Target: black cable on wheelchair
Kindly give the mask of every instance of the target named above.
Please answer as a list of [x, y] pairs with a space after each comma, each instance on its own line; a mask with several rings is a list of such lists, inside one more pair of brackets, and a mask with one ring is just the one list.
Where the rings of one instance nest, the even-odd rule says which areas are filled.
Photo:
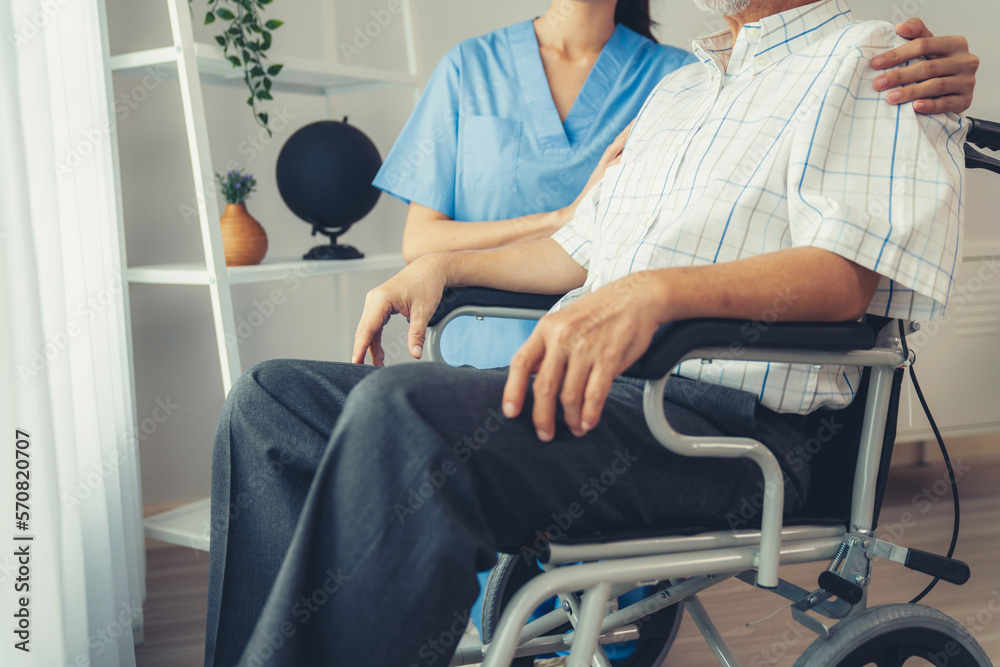
[[[928, 406], [916, 377], [914, 365], [910, 363], [909, 370], [912, 383], [921, 405], [935, 435], [946, 465], [953, 497], [954, 520], [952, 537], [947, 554], [947, 558], [952, 558], [957, 544], [960, 525], [960, 503], [956, 480], [952, 464], [943, 439]], [[915, 604], [924, 598], [936, 585], [941, 579], [936, 576], [917, 596], [910, 600], [910, 604]], [[904, 357], [909, 359], [909, 352], [906, 340], [903, 321], [899, 320], [899, 331]]]

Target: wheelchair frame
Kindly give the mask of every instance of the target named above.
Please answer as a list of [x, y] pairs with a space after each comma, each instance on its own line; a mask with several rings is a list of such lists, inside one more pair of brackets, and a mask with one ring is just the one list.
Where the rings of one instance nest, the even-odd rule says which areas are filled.
[[[653, 435], [667, 449], [682, 456], [751, 459], [761, 470], [765, 484], [760, 530], [716, 531], [678, 537], [594, 541], [575, 544], [550, 543], [542, 559], [543, 572], [518, 590], [503, 613], [495, 638], [490, 644], [458, 649], [450, 664], [502, 667], [515, 658], [569, 649], [569, 667], [611, 667], [600, 645], [638, 639], [638, 620], [674, 604], [682, 603], [723, 667], [739, 667], [737, 661], [696, 594], [733, 576], [790, 600], [793, 618], [822, 638], [830, 637], [830, 628], [808, 612], [840, 622], [865, 612], [873, 559], [884, 558], [959, 585], [969, 579], [969, 567], [958, 561], [879, 540], [874, 533], [881, 502], [880, 478], [887, 421], [895, 412], [896, 373], [915, 362], [902, 337], [919, 325], [892, 319], [875, 332], [864, 323], [817, 324], [775, 323], [750, 339], [737, 321], [695, 320], [663, 326], [646, 354], [627, 374], [646, 379], [643, 401], [644, 418]], [[691, 437], [679, 434], [669, 424], [662, 407], [664, 389], [675, 367], [686, 359], [733, 359], [732, 341], [738, 342], [741, 360], [868, 367], [870, 373], [847, 525], [784, 526], [783, 477], [776, 458], [762, 443], [746, 438]], [[441, 330], [454, 318], [466, 316], [539, 320], [559, 297], [510, 293], [478, 288], [447, 293], [431, 321], [425, 346], [431, 360], [440, 361]], [[1000, 124], [971, 118], [965, 151], [967, 167], [1000, 173], [1000, 161], [976, 151], [970, 144], [1000, 151]], [[811, 592], [778, 578], [779, 565], [830, 561], [817, 589]], [[667, 581], [671, 585], [619, 610], [616, 598], [631, 589]], [[555, 595], [563, 605], [528, 623], [531, 612]], [[574, 630], [543, 637], [569, 621]]]
[[[671, 451], [684, 456], [751, 459], [762, 471], [765, 486], [760, 530], [716, 531], [698, 535], [577, 544], [550, 543], [543, 565], [545, 571], [518, 591], [503, 614], [496, 638], [490, 645], [459, 649], [450, 665], [482, 664], [486, 667], [508, 665], [513, 658], [570, 649], [569, 667], [610, 664], [597, 649], [600, 644], [634, 640], [639, 636], [635, 621], [681, 601], [723, 666], [740, 665], [696, 596], [700, 591], [735, 576], [792, 600], [795, 619], [821, 636], [827, 636], [827, 626], [805, 613], [811, 610], [829, 618], [845, 618], [865, 610], [865, 590], [876, 555], [905, 562], [908, 550], [874, 538], [877, 480], [895, 369], [909, 365], [915, 357], [912, 351], [905, 357], [898, 334], [898, 320], [889, 320], [872, 347], [842, 351], [773, 347], [766, 338], [740, 352], [740, 360], [864, 366], [872, 368], [851, 505], [850, 532], [839, 526], [783, 526], [783, 477], [776, 458], [763, 444], [748, 438], [691, 437], [679, 434], [669, 424], [662, 409], [663, 391], [675, 366], [686, 359], [732, 359], [732, 348], [723, 346], [695, 347], [673, 362], [667, 372], [646, 381], [643, 410], [648, 427], [659, 442]], [[811, 593], [778, 579], [778, 565], [831, 561], [831, 569], [841, 565], [842, 578], [863, 591], [861, 599], [852, 605], [821, 589]], [[451, 320], [461, 316], [539, 319], [545, 311], [521, 308], [460, 305], [439, 319], [428, 331], [427, 346], [431, 360], [440, 360], [440, 333]], [[608, 601], [643, 584], [671, 580], [671, 587], [608, 615]], [[537, 605], [556, 595], [562, 600], [563, 606], [525, 625]], [[538, 638], [569, 621], [575, 631], [556, 638]], [[755, 581], [746, 573], [757, 569]], [[585, 591], [582, 600], [574, 591]]]

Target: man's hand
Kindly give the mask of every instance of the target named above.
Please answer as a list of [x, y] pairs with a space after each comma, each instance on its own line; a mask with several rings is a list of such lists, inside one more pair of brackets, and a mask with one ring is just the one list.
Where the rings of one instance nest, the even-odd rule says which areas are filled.
[[563, 408], [565, 421], [574, 435], [581, 436], [595, 427], [599, 420], [613, 380], [642, 356], [661, 322], [662, 299], [658, 299], [652, 272], [640, 272], [625, 277], [587, 295], [563, 309], [541, 319], [530, 337], [513, 358], [503, 396], [503, 413], [511, 418], [521, 413], [531, 374], [537, 373], [533, 383], [533, 421], [540, 440], [549, 442], [554, 436], [557, 397]]
[[900, 36], [913, 40], [907, 44], [875, 57], [871, 63], [874, 69], [887, 69], [921, 56], [927, 59], [883, 74], [875, 79], [875, 90], [879, 92], [902, 86], [906, 87], [888, 93], [886, 100], [893, 105], [914, 102], [914, 111], [926, 114], [951, 112], [962, 113], [971, 106], [980, 59], [970, 53], [967, 40], [960, 36], [934, 37], [921, 20], [914, 18], [896, 26], [896, 31]]
[[417, 359], [421, 357], [428, 323], [439, 303], [444, 289], [447, 285], [447, 278], [440, 255], [426, 255], [415, 260], [391, 279], [366, 294], [365, 307], [357, 328], [352, 358], [354, 363], [364, 363], [366, 355], [369, 351], [373, 365], [384, 366], [384, 351], [381, 344], [382, 329], [393, 314], [399, 313], [409, 318], [408, 347], [412, 356]]

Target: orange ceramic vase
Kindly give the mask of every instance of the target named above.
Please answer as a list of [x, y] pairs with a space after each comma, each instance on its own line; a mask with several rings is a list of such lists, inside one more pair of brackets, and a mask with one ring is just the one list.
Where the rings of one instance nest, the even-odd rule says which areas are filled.
[[263, 259], [268, 249], [268, 240], [264, 229], [259, 222], [248, 213], [245, 204], [227, 204], [221, 220], [221, 229], [225, 258], [227, 266], [242, 266], [259, 264]]

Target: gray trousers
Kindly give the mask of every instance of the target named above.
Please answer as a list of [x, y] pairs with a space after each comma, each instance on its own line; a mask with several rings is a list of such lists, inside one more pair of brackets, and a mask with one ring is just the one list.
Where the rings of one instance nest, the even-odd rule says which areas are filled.
[[[325, 362], [269, 361], [248, 370], [229, 394], [220, 422], [213, 457], [212, 521], [206, 665], [317, 665], [397, 667], [447, 665], [478, 592], [476, 573], [494, 565], [496, 551], [532, 555], [561, 533], [588, 534], [700, 523], [745, 510], [760, 493], [760, 477], [748, 462], [682, 458], [667, 451], [652, 438], [641, 415], [642, 383], [620, 378], [614, 384], [599, 426], [583, 438], [575, 438], [563, 424], [550, 444], [538, 441], [530, 419], [530, 396], [522, 416], [509, 421], [499, 412], [506, 372], [412, 363], [385, 369]], [[799, 506], [808, 484], [808, 471], [787, 463], [802, 458], [785, 455], [806, 440], [787, 419], [757, 405], [754, 395], [675, 378], [669, 382], [665, 409], [673, 426], [685, 434], [750, 436], [768, 444], [785, 467], [786, 508]]]

